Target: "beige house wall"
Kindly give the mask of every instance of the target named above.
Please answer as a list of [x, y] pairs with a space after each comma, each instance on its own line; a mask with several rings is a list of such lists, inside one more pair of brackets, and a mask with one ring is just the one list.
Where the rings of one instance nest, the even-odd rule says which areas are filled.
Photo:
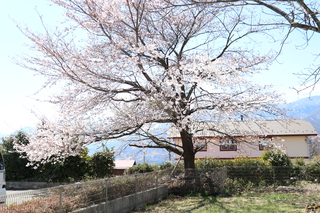
[[[237, 151], [220, 151], [220, 140], [217, 138], [210, 138], [206, 139], [208, 143], [206, 151], [200, 151], [196, 153], [196, 158], [209, 158], [207, 157], [216, 158], [222, 158], [226, 159], [235, 158], [239, 156], [244, 155], [254, 158], [260, 157], [264, 150], [259, 150], [259, 144], [257, 136], [256, 138], [251, 138], [249, 142], [243, 142], [239, 143], [237, 147]], [[282, 136], [280, 137], [274, 137], [274, 142], [285, 150], [288, 155], [295, 158], [300, 157], [307, 158], [309, 157], [308, 140], [308, 136]], [[181, 144], [181, 138], [175, 138], [174, 140], [176, 144]]]
[[281, 138], [285, 140], [282, 143], [287, 153], [290, 157], [309, 157], [308, 136], [285, 136]]

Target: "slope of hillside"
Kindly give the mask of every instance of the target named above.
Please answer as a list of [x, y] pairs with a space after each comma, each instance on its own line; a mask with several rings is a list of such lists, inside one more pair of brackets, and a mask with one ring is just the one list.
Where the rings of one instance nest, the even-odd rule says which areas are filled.
[[320, 134], [320, 96], [311, 96], [313, 97], [300, 99], [298, 100], [293, 102], [286, 105], [287, 113], [290, 117], [301, 119], [311, 122], [318, 133]]

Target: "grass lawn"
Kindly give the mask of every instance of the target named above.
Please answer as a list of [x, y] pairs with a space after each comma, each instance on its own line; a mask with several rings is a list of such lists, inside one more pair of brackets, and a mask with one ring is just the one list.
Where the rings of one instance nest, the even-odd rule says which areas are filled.
[[254, 212], [278, 213], [282, 213], [306, 212], [305, 208], [307, 204], [320, 204], [320, 194], [316, 191], [302, 191], [280, 192], [282, 191], [274, 192], [255, 192], [253, 191], [230, 197], [199, 196], [190, 196], [182, 197], [170, 195], [165, 199], [157, 204], [144, 206], [136, 212], [155, 212], [159, 213], [164, 212], [173, 213], [184, 212], [205, 213], [203, 212], [214, 213], [243, 213]]

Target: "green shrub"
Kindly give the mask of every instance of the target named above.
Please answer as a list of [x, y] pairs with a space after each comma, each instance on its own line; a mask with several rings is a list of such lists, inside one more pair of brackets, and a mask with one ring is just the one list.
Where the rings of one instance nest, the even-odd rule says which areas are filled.
[[158, 165], [156, 164], [150, 165], [146, 163], [142, 163], [144, 164], [137, 164], [136, 166], [132, 167], [131, 167], [127, 170], [127, 174], [143, 173], [150, 172], [157, 170], [158, 170]]
[[114, 167], [115, 166], [114, 161], [114, 152], [109, 150], [106, 146], [105, 148], [104, 146], [103, 151], [95, 153], [92, 157], [92, 158], [90, 162], [92, 170], [92, 174], [93, 176], [98, 178], [102, 178], [106, 177], [111, 176], [112, 172], [112, 170]]
[[33, 180], [39, 181], [54, 182], [72, 182], [79, 181], [83, 180], [85, 176], [86, 176], [90, 173], [89, 162], [88, 150], [84, 149], [82, 152], [81, 156], [70, 156], [66, 158], [63, 162], [57, 163], [51, 163], [41, 164], [36, 171], [38, 173], [37, 175], [33, 177]]
[[16, 151], [13, 146], [14, 142], [27, 145], [29, 143], [27, 134], [21, 131], [20, 131], [8, 137], [2, 138], [3, 146], [3, 153], [6, 169], [6, 177], [7, 181], [35, 181], [58, 182], [71, 182], [80, 181], [86, 179], [106, 177], [110, 175], [114, 164], [114, 153], [106, 148], [101, 152], [95, 153], [92, 159], [88, 154], [88, 148], [83, 148], [79, 156], [70, 156], [62, 160], [62, 162], [41, 164], [35, 169], [27, 165], [31, 162], [25, 158], [26, 154], [21, 154]]
[[224, 160], [212, 158], [200, 159], [196, 159], [195, 163], [196, 167], [196, 168], [203, 169], [210, 169], [222, 167], [227, 166], [248, 166], [246, 167], [255, 166], [265, 166], [269, 164], [263, 160], [259, 158], [250, 158], [247, 156], [240, 156], [232, 160]]
[[225, 166], [225, 164], [222, 160], [213, 158], [207, 158], [203, 159], [196, 159], [195, 164], [196, 168], [203, 169], [211, 169], [219, 167], [221, 167]]
[[37, 171], [31, 167], [25, 166], [30, 163], [27, 158], [23, 158], [27, 155], [25, 154], [20, 154], [15, 150], [14, 146], [14, 142], [16, 141], [21, 144], [27, 145], [29, 143], [27, 134], [21, 131], [18, 131], [18, 132], [8, 137], [6, 137], [2, 138], [3, 151], [3, 155], [6, 168], [6, 178], [8, 181], [12, 181], [29, 180], [33, 178], [38, 175]]
[[267, 166], [268, 164], [268, 163], [260, 158], [250, 158], [247, 156], [240, 156], [236, 158], [233, 161], [233, 166], [239, 166], [250, 167], [255, 166], [253, 167], [262, 166]]
[[296, 159], [292, 162], [293, 166], [301, 167], [302, 166], [306, 166], [307, 165], [307, 161], [306, 163], [305, 159], [301, 158], [298, 158]]
[[271, 164], [269, 165], [276, 166], [291, 166], [292, 164], [292, 163], [288, 155], [277, 149], [271, 150], [272, 149], [264, 151], [262, 155], [261, 154], [261, 159], [262, 159], [267, 162]]
[[165, 163], [161, 165], [160, 165], [159, 169], [160, 167], [160, 170], [163, 170], [168, 169], [173, 167], [172, 163], [168, 162]]

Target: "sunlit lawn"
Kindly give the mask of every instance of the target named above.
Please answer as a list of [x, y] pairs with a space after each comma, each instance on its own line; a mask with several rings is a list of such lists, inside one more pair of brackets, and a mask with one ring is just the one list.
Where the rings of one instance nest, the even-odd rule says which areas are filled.
[[309, 193], [302, 192], [288, 193], [281, 193], [267, 192], [263, 193], [253, 192], [252, 192], [230, 197], [216, 197], [210, 196], [206, 197], [200, 196], [195, 196], [179, 197], [170, 195], [164, 200], [154, 205], [148, 205], [141, 208], [139, 212], [166, 212], [170, 213], [187, 212], [201, 213], [205, 212], [214, 213], [239, 213], [256, 212], [277, 213], [284, 212], [282, 213], [305, 212], [305, 207], [307, 204], [320, 203], [320, 196], [317, 192]]

